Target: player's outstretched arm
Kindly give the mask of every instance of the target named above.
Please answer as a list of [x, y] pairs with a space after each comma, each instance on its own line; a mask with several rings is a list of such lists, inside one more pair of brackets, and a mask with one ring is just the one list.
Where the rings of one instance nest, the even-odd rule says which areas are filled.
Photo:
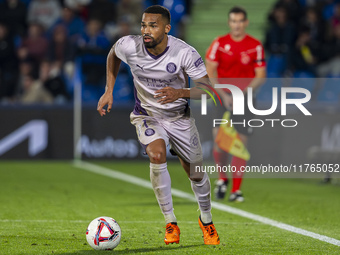
[[[112, 107], [113, 99], [112, 93], [113, 93], [114, 86], [119, 69], [121, 61], [116, 55], [115, 52], [115, 45], [113, 45], [107, 57], [106, 73], [106, 80], [107, 80], [104, 94], [100, 98], [98, 103], [97, 110], [101, 116], [106, 115], [106, 111], [109, 113]], [[107, 105], [107, 111], [103, 108]]]
[[192, 88], [175, 89], [171, 87], [166, 87], [156, 91], [154, 97], [155, 98], [160, 98], [157, 102], [164, 104], [173, 102], [180, 98], [189, 99], [200, 99], [202, 94], [207, 94], [208, 99], [209, 98], [211, 97], [203, 90], [207, 90], [210, 91], [210, 89], [204, 84], [209, 84], [207, 85], [211, 86], [208, 75], [206, 75], [201, 78], [196, 80], [194, 80], [194, 82], [196, 86]]

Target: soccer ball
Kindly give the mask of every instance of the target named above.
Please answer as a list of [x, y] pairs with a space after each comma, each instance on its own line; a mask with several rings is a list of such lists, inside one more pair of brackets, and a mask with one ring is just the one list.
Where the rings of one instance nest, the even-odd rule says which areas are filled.
[[119, 225], [114, 219], [110, 217], [103, 216], [95, 219], [90, 223], [87, 229], [86, 233], [86, 237], [87, 241], [92, 248], [96, 250], [111, 250], [118, 246], [120, 242], [121, 238], [121, 230]]

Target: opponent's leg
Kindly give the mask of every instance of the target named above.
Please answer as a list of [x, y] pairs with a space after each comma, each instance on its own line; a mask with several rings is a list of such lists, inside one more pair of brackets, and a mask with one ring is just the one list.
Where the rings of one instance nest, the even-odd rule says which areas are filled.
[[173, 243], [179, 243], [180, 231], [177, 225], [177, 220], [174, 214], [173, 209], [173, 205], [171, 191], [171, 181], [169, 173], [167, 169], [166, 156], [166, 146], [164, 140], [158, 139], [149, 144], [146, 149], [146, 151], [150, 159], [150, 178], [154, 191], [155, 195], [165, 219], [166, 223], [166, 232], [164, 240], [166, 244]]

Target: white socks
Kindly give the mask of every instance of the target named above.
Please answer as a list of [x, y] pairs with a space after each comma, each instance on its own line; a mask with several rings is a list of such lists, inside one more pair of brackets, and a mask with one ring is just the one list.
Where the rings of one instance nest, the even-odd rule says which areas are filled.
[[[167, 163], [160, 164], [156, 164], [150, 163], [150, 178], [156, 198], [159, 204], [161, 210], [164, 216], [166, 224], [172, 222], [177, 222], [176, 218], [173, 211], [173, 205], [171, 191], [171, 181], [169, 173], [167, 169]], [[203, 223], [208, 223], [212, 222], [211, 208], [210, 193], [210, 182], [207, 173], [204, 173], [203, 179], [198, 182], [191, 180], [191, 186], [194, 193], [198, 202], [199, 207], [201, 214], [201, 219]]]
[[155, 195], [165, 219], [166, 223], [177, 222], [177, 220], [173, 212], [173, 205], [171, 191], [171, 181], [170, 176], [167, 169], [167, 163], [160, 164], [156, 164], [150, 163], [150, 178], [155, 194]]
[[198, 182], [194, 181], [191, 180], [191, 186], [194, 193], [198, 202], [200, 211], [201, 213], [201, 219], [203, 223], [208, 223], [212, 222], [211, 208], [210, 193], [210, 182], [207, 173], [204, 173], [203, 179], [202, 180]]

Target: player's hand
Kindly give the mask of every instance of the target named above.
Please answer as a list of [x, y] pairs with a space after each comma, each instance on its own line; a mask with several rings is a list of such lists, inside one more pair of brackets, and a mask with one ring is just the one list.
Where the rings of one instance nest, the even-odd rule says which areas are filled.
[[[101, 97], [98, 102], [97, 110], [101, 116], [106, 115], [106, 112], [110, 112], [112, 107], [113, 102], [113, 98], [112, 93], [106, 92], [101, 96]], [[107, 104], [107, 107], [108, 105], [107, 110], [103, 109]]]
[[177, 89], [175, 89], [171, 87], [166, 87], [159, 90], [155, 91], [156, 95], [155, 94], [154, 98], [160, 98], [157, 102], [162, 104], [170, 103], [175, 101], [179, 98], [181, 97], [181, 91]]

